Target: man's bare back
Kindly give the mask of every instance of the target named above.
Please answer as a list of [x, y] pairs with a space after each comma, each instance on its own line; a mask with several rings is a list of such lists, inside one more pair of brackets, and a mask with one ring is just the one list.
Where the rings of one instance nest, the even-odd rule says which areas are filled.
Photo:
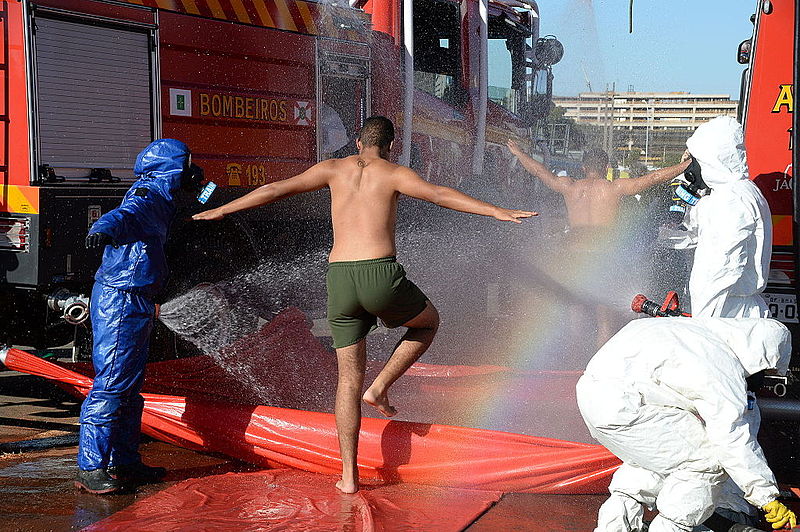
[[331, 193], [331, 211], [334, 241], [329, 260], [333, 262], [372, 259], [396, 255], [395, 230], [398, 195], [398, 191], [395, 184], [396, 174], [404, 168], [380, 158], [369, 159], [359, 155], [356, 155], [332, 161], [331, 166], [332, 175], [328, 182]]
[[512, 154], [516, 156], [527, 171], [538, 178], [551, 189], [562, 194], [565, 200], [570, 228], [574, 229], [585, 228], [606, 228], [612, 226], [617, 220], [622, 197], [638, 194], [657, 184], [666, 182], [676, 177], [686, 169], [688, 162], [657, 170], [637, 178], [617, 179], [609, 182], [605, 176], [607, 169], [604, 163], [588, 166], [585, 162], [583, 169], [586, 177], [582, 180], [564, 176], [556, 176], [543, 164], [525, 154], [513, 140], [509, 140], [507, 144]]
[[588, 178], [580, 180], [575, 180], [567, 187], [563, 193], [567, 209], [569, 225], [574, 229], [589, 227], [609, 227], [616, 221], [619, 210], [620, 202], [623, 194], [606, 179], [596, 178]]

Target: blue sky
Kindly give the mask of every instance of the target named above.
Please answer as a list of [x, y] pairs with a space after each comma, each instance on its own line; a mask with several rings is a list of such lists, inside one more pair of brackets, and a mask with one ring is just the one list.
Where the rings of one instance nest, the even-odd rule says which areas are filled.
[[565, 57], [554, 69], [554, 94], [570, 95], [587, 90], [587, 77], [594, 91], [606, 89], [606, 85], [616, 81], [616, 91], [626, 91], [632, 85], [635, 91], [687, 91], [697, 93], [725, 93], [738, 100], [741, 73], [744, 67], [736, 62], [736, 50], [741, 41], [752, 36], [752, 26], [748, 18], [756, 9], [756, 0], [634, 0], [634, 34], [628, 34], [628, 0], [537, 0], [542, 17], [541, 34], [555, 34], [565, 46]]

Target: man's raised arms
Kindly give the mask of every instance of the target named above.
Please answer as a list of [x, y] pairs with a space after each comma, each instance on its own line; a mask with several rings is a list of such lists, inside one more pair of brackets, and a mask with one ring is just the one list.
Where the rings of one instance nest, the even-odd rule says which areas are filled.
[[302, 193], [318, 190], [328, 185], [328, 181], [332, 173], [332, 159], [317, 164], [302, 173], [290, 178], [264, 185], [239, 198], [217, 208], [201, 212], [193, 216], [193, 220], [219, 220], [232, 213], [257, 207]]
[[517, 157], [524, 168], [532, 175], [539, 178], [546, 186], [554, 191], [564, 194], [573, 180], [568, 177], [559, 177], [554, 174], [543, 164], [537, 161], [524, 153], [515, 141], [508, 139], [507, 145], [512, 154]]
[[442, 207], [458, 211], [492, 217], [498, 220], [521, 223], [520, 218], [527, 218], [539, 214], [535, 212], [502, 208], [477, 199], [449, 187], [434, 185], [424, 180], [414, 171], [400, 166], [394, 174], [396, 190], [405, 195], [430, 202]]
[[610, 183], [618, 190], [620, 194], [628, 196], [638, 194], [655, 185], [668, 182], [685, 171], [691, 160], [687, 160], [676, 165], [656, 170], [645, 175], [637, 178], [616, 179]]

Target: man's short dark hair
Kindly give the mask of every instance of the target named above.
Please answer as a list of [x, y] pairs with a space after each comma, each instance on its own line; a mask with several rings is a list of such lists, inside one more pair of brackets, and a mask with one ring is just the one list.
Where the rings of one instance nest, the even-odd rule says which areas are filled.
[[392, 122], [388, 118], [381, 116], [372, 116], [365, 121], [359, 133], [359, 139], [364, 147], [375, 146], [382, 149], [388, 148], [395, 137], [394, 127]]
[[583, 166], [587, 168], [603, 174], [606, 172], [609, 162], [609, 158], [605, 151], [599, 148], [594, 147], [586, 150], [584, 152], [582, 160]]

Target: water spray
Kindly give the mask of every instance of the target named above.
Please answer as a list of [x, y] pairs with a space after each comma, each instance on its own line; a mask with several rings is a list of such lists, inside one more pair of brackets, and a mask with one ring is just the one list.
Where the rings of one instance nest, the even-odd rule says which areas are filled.
[[224, 317], [230, 316], [232, 310], [225, 294], [216, 285], [209, 283], [200, 283], [185, 294], [162, 305], [159, 314], [158, 319], [176, 333], [183, 337], [196, 337], [213, 330], [216, 335], [225, 327]]

